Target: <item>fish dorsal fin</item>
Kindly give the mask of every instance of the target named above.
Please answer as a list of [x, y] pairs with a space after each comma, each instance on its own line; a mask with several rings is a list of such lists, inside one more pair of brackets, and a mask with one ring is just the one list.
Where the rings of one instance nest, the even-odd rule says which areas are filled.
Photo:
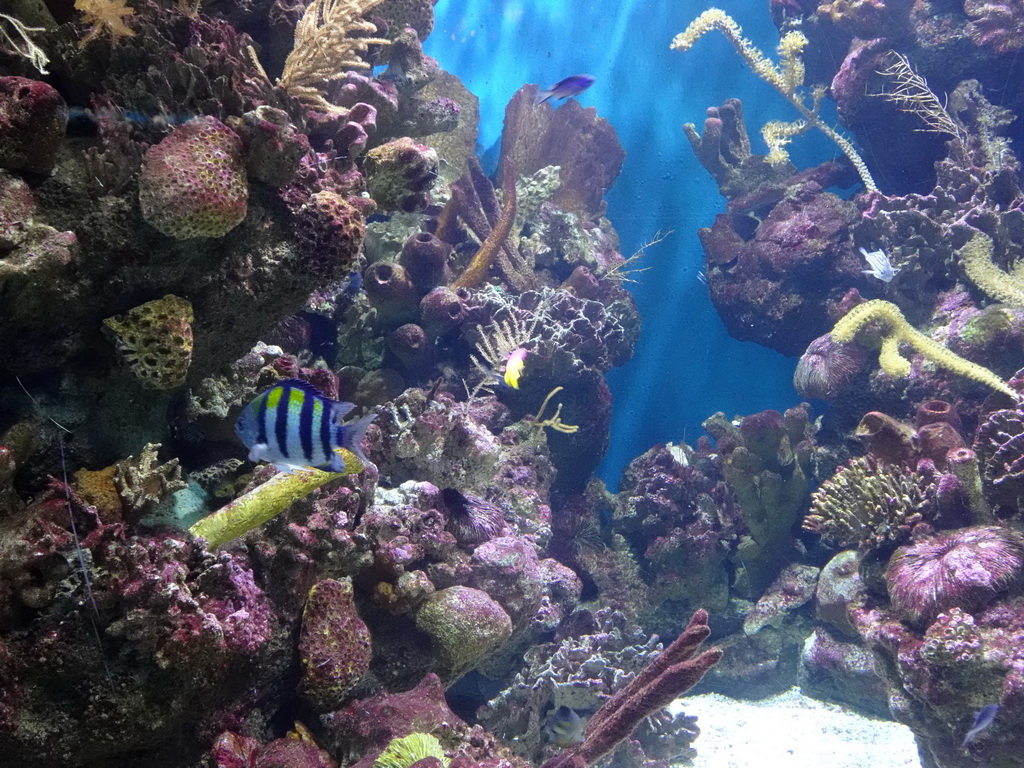
[[330, 409], [330, 419], [334, 422], [340, 424], [343, 418], [356, 406], [352, 403], [336, 401], [326, 397], [320, 390], [310, 383], [305, 380], [290, 378], [281, 380], [274, 386], [287, 386], [299, 389], [322, 400], [326, 407]]
[[302, 390], [308, 394], [313, 395], [321, 399], [329, 402], [333, 402], [328, 398], [315, 386], [307, 381], [294, 378], [286, 378], [278, 381], [274, 386], [286, 386]]
[[331, 420], [335, 423], [340, 425], [345, 416], [355, 408], [355, 405], [351, 403], [328, 400], [331, 411]]

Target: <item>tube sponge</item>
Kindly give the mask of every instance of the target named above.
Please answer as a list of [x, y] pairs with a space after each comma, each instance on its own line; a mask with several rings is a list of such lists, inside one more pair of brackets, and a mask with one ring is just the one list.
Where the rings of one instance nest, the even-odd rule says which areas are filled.
[[855, 307], [837, 322], [831, 333], [833, 340], [840, 343], [850, 343], [864, 326], [873, 323], [884, 326], [879, 359], [880, 366], [888, 375], [899, 378], [910, 376], [912, 364], [900, 353], [899, 344], [906, 344], [925, 357], [942, 367], [987, 386], [1008, 396], [1019, 402], [1021, 395], [1004, 383], [1001, 378], [988, 369], [961, 357], [912, 327], [906, 320], [897, 306], [885, 300], [871, 300]]
[[208, 548], [212, 550], [226, 542], [239, 537], [268, 521], [287, 508], [293, 503], [331, 480], [362, 471], [364, 465], [355, 455], [345, 449], [338, 449], [345, 462], [343, 471], [339, 473], [327, 472], [313, 468], [304, 469], [296, 472], [280, 472], [269, 480], [196, 523], [189, 530], [193, 535], [206, 539]]

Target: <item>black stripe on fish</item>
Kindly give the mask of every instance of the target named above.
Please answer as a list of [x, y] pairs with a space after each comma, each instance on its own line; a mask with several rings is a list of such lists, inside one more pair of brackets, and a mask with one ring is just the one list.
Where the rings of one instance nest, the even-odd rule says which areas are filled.
[[291, 387], [282, 387], [281, 395], [278, 401], [275, 411], [275, 437], [278, 449], [283, 457], [287, 459], [291, 458], [288, 448], [288, 423], [289, 409], [291, 397]]
[[299, 416], [299, 438], [304, 460], [308, 463], [313, 463], [313, 419], [315, 398], [304, 392], [302, 394], [302, 403]]
[[330, 462], [333, 455], [333, 446], [331, 442], [331, 432], [333, 409], [328, 402], [322, 402], [323, 408], [321, 415], [319, 427], [321, 445], [326, 462]]
[[267, 402], [268, 398], [265, 394], [259, 401], [256, 410], [256, 417], [258, 426], [256, 442], [259, 444], [267, 444], [267, 429], [266, 422]]

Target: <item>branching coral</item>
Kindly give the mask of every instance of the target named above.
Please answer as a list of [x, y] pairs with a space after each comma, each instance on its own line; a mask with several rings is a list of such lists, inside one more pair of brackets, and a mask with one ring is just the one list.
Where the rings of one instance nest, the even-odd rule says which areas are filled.
[[883, 94], [885, 99], [895, 104], [899, 110], [915, 115], [920, 118], [926, 127], [918, 130], [949, 135], [957, 140], [961, 147], [967, 142], [963, 128], [955, 121], [921, 75], [914, 71], [907, 57], [894, 51], [890, 51], [890, 64], [878, 73], [893, 80], [895, 87]]
[[827, 480], [813, 493], [810, 511], [803, 521], [803, 528], [820, 534], [835, 546], [865, 550], [887, 544], [897, 543], [908, 535], [911, 527], [926, 517], [932, 504], [932, 491], [929, 479], [901, 465], [880, 465], [870, 455], [853, 460]]
[[822, 120], [820, 116], [821, 103], [825, 93], [824, 87], [815, 87], [811, 92], [811, 104], [807, 104], [797, 90], [803, 83], [805, 71], [801, 56], [808, 39], [799, 31], [791, 31], [782, 36], [778, 47], [779, 61], [777, 65], [772, 62], [748, 40], [743, 37], [741, 27], [721, 9], [711, 8], [700, 15], [685, 30], [674, 38], [670, 49], [684, 51], [689, 50], [703, 34], [715, 29], [721, 31], [756, 74], [778, 90], [802, 116], [803, 120], [788, 124], [775, 121], [766, 124], [762, 132], [770, 150], [769, 161], [775, 163], [784, 162], [787, 158], [784, 147], [793, 136], [803, 133], [810, 127], [816, 127], [835, 142], [855, 167], [868, 191], [878, 190], [869, 170], [851, 142]]
[[470, 263], [451, 285], [452, 289], [477, 287], [486, 279], [490, 268], [511, 232], [515, 220], [516, 206], [515, 173], [514, 164], [509, 160], [505, 160], [503, 192], [504, 200], [500, 215], [493, 229], [482, 244]]
[[911, 362], [900, 354], [899, 345], [904, 343], [938, 365], [1009, 396], [1016, 401], [1021, 396], [988, 369], [961, 357], [914, 328], [908, 323], [897, 306], [884, 300], [871, 300], [855, 307], [837, 322], [831, 333], [833, 340], [840, 343], [850, 343], [866, 325], [877, 323], [885, 327], [882, 338], [879, 359], [880, 366], [888, 375], [898, 378], [908, 377], [911, 372]]
[[90, 26], [89, 30], [79, 43], [82, 48], [105, 32], [109, 32], [112, 42], [121, 37], [126, 37], [134, 35], [134, 31], [127, 25], [126, 20], [134, 15], [135, 11], [131, 8], [127, 7], [124, 0], [76, 0], [75, 8], [83, 13], [85, 22]]
[[[41, 28], [28, 27], [16, 18], [0, 12], [0, 41], [5, 52], [9, 50], [15, 54], [28, 60], [34, 68], [42, 74], [48, 74], [46, 67], [50, 60], [45, 53], [32, 39], [30, 33], [45, 31]], [[14, 32], [8, 31], [9, 26]]]
[[310, 106], [332, 112], [343, 110], [327, 101], [320, 89], [324, 83], [344, 78], [348, 69], [366, 69], [371, 66], [361, 58], [371, 44], [384, 45], [389, 43], [387, 39], [364, 36], [353, 36], [353, 33], [371, 34], [377, 31], [374, 24], [359, 18], [383, 0], [315, 0], [308, 7], [296, 27], [294, 48], [287, 58], [278, 84], [294, 97]]

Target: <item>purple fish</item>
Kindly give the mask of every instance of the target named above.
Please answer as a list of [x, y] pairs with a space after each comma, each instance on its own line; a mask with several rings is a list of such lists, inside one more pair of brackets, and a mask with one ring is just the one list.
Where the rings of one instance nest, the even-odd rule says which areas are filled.
[[580, 74], [565, 78], [546, 90], [539, 92], [535, 100], [535, 106], [551, 99], [559, 100], [578, 95], [591, 86], [595, 80], [593, 76], [585, 74]]

